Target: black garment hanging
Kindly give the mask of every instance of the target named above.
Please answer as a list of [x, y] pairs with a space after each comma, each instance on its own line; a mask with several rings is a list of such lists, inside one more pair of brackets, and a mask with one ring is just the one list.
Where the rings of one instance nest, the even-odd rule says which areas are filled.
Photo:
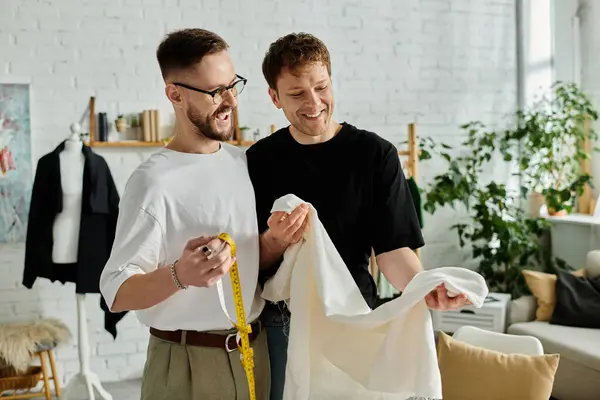
[[[70, 264], [57, 264], [52, 261], [53, 243], [53, 227], [56, 216], [62, 211], [63, 202], [60, 167], [60, 153], [64, 150], [65, 140], [51, 152], [40, 158], [37, 164], [32, 190], [26, 239], [25, 264], [22, 284], [31, 289], [37, 278], [45, 278], [54, 281], [75, 283], [76, 293], [82, 294], [93, 293], [100, 293], [99, 286], [100, 275], [110, 255], [114, 239], [118, 215], [119, 195], [108, 165], [103, 157], [94, 153], [88, 146], [82, 145], [84, 160], [81, 217], [78, 245], [77, 262]], [[126, 313], [118, 313], [105, 316], [105, 329], [116, 338], [116, 324]], [[109, 312], [102, 298], [100, 308]]]

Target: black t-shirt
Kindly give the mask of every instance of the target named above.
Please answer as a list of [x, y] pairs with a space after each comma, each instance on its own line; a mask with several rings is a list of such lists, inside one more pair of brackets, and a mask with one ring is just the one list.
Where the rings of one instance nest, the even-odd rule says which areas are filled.
[[[300, 144], [293, 139], [288, 128], [284, 128], [259, 141], [248, 149], [247, 154], [250, 177], [254, 185], [259, 229], [261, 233], [268, 228], [267, 223], [274, 200], [288, 194], [293, 194], [314, 206], [323, 225], [358, 286], [368, 304], [373, 307], [377, 297], [377, 289], [368, 268], [371, 248], [378, 254], [403, 247], [415, 249], [424, 245], [422, 234], [414, 204], [400, 162], [396, 148], [389, 142], [374, 133], [359, 129], [347, 123], [343, 123], [342, 128], [335, 137], [324, 143], [306, 145]], [[276, 270], [276, 266], [267, 272], [271, 276]]]

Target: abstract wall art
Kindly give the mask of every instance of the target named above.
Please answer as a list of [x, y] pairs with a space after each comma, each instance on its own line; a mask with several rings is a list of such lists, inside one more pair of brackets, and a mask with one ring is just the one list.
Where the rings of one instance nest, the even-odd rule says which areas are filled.
[[26, 83], [0, 83], [0, 243], [14, 243], [24, 241], [26, 233], [32, 182], [31, 127], [30, 104], [30, 85]]

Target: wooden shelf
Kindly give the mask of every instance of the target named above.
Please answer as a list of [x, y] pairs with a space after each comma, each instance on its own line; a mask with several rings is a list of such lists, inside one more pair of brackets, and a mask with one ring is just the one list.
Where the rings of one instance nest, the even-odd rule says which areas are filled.
[[106, 142], [101, 141], [85, 142], [90, 147], [110, 147], [114, 148], [133, 147], [163, 147], [166, 145], [162, 142], [152, 142], [138, 141], [132, 140], [130, 141]]
[[[149, 142], [133, 140], [111, 142], [97, 141], [96, 138], [96, 124], [95, 101], [95, 97], [91, 96], [89, 103], [89, 112], [90, 140], [85, 143], [88, 147], [117, 148], [125, 148], [164, 147], [168, 141]], [[256, 141], [246, 141], [241, 139], [241, 134], [238, 119], [238, 110], [236, 106], [233, 111], [233, 122], [235, 130], [233, 140], [227, 142], [233, 145], [243, 147], [251, 147]], [[274, 125], [270, 128], [274, 131]]]

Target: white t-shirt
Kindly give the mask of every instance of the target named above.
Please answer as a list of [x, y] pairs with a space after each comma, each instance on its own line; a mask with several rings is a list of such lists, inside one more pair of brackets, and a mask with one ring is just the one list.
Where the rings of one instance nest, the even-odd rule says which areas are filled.
[[[152, 155], [135, 170], [127, 182], [121, 201], [115, 239], [111, 255], [100, 278], [100, 289], [110, 309], [121, 284], [131, 276], [150, 272], [159, 267], [168, 268], [170, 264], [179, 258], [188, 240], [201, 236], [215, 236], [222, 232], [228, 232], [236, 243], [237, 259], [247, 321], [252, 321], [258, 317], [264, 304], [257, 285], [259, 262], [259, 242], [254, 192], [248, 173], [245, 153], [237, 147], [224, 143], [218, 151], [212, 154], [194, 154], [178, 152], [165, 148]], [[147, 326], [163, 330], [211, 330], [232, 328], [231, 323], [222, 309], [216, 285], [209, 288], [190, 287], [186, 290], [180, 290], [164, 301], [148, 309], [136, 311], [138, 319]], [[231, 282], [228, 273], [222, 280], [227, 308], [230, 316], [235, 319]]]

